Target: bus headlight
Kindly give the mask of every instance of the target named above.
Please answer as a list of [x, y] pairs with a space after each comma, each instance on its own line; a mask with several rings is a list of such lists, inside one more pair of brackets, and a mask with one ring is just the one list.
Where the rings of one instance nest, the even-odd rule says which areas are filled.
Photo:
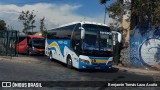
[[80, 61], [86, 64], [90, 64], [90, 62], [88, 60], [80, 59]]
[[112, 65], [112, 61], [110, 61], [106, 64], [111, 65]]
[[32, 47], [33, 52], [35, 49], [35, 47]]

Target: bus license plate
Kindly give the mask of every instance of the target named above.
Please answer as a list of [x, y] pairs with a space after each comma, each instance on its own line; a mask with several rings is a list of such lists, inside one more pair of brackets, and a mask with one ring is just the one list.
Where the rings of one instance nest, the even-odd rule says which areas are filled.
[[95, 69], [100, 69], [100, 67], [95, 67]]

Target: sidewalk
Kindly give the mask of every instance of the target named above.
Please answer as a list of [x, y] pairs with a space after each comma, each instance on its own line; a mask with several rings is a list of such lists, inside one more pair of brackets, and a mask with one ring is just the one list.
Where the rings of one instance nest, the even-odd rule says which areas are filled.
[[117, 68], [122, 71], [126, 72], [137, 73], [135, 74], [140, 74], [145, 75], [143, 74], [147, 75], [145, 74], [150, 75], [155, 75], [160, 76], [160, 71], [149, 68], [145, 67], [147, 68], [138, 68], [130, 67], [126, 67], [119, 65], [113, 65], [113, 67]]
[[[125, 67], [121, 65], [113, 65], [114, 68], [117, 68], [122, 71], [127, 72], [139, 74], [145, 75], [143, 74], [147, 75], [145, 74], [150, 75], [155, 75], [160, 76], [160, 71], [152, 69], [146, 68], [139, 68], [129, 67]], [[21, 62], [34, 63], [43, 63], [39, 60], [34, 58], [34, 59], [27, 56], [13, 57], [0, 56], [0, 61], [4, 60], [11, 61]]]
[[4, 61], [2, 60], [9, 61], [13, 61], [18, 62], [22, 62], [26, 63], [24, 62], [29, 63], [43, 63], [39, 60], [34, 58], [34, 59], [27, 56], [23, 56], [22, 58], [22, 56], [16, 57], [4, 56], [0, 56], [0, 61]]

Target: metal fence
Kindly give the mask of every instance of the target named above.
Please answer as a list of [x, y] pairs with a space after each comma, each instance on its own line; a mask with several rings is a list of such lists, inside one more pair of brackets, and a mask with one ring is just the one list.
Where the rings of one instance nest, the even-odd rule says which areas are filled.
[[18, 31], [0, 31], [0, 56], [18, 56], [18, 54], [16, 50], [16, 44], [18, 41]]

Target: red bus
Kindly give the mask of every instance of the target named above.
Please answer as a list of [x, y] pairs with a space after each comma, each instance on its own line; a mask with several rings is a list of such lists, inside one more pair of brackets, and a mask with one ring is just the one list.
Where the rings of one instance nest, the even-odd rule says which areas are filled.
[[44, 37], [40, 36], [30, 35], [20, 35], [19, 37], [19, 41], [17, 45], [17, 48], [16, 49], [18, 53], [29, 54], [27, 55], [38, 54], [44, 54], [45, 48], [45, 41]]

